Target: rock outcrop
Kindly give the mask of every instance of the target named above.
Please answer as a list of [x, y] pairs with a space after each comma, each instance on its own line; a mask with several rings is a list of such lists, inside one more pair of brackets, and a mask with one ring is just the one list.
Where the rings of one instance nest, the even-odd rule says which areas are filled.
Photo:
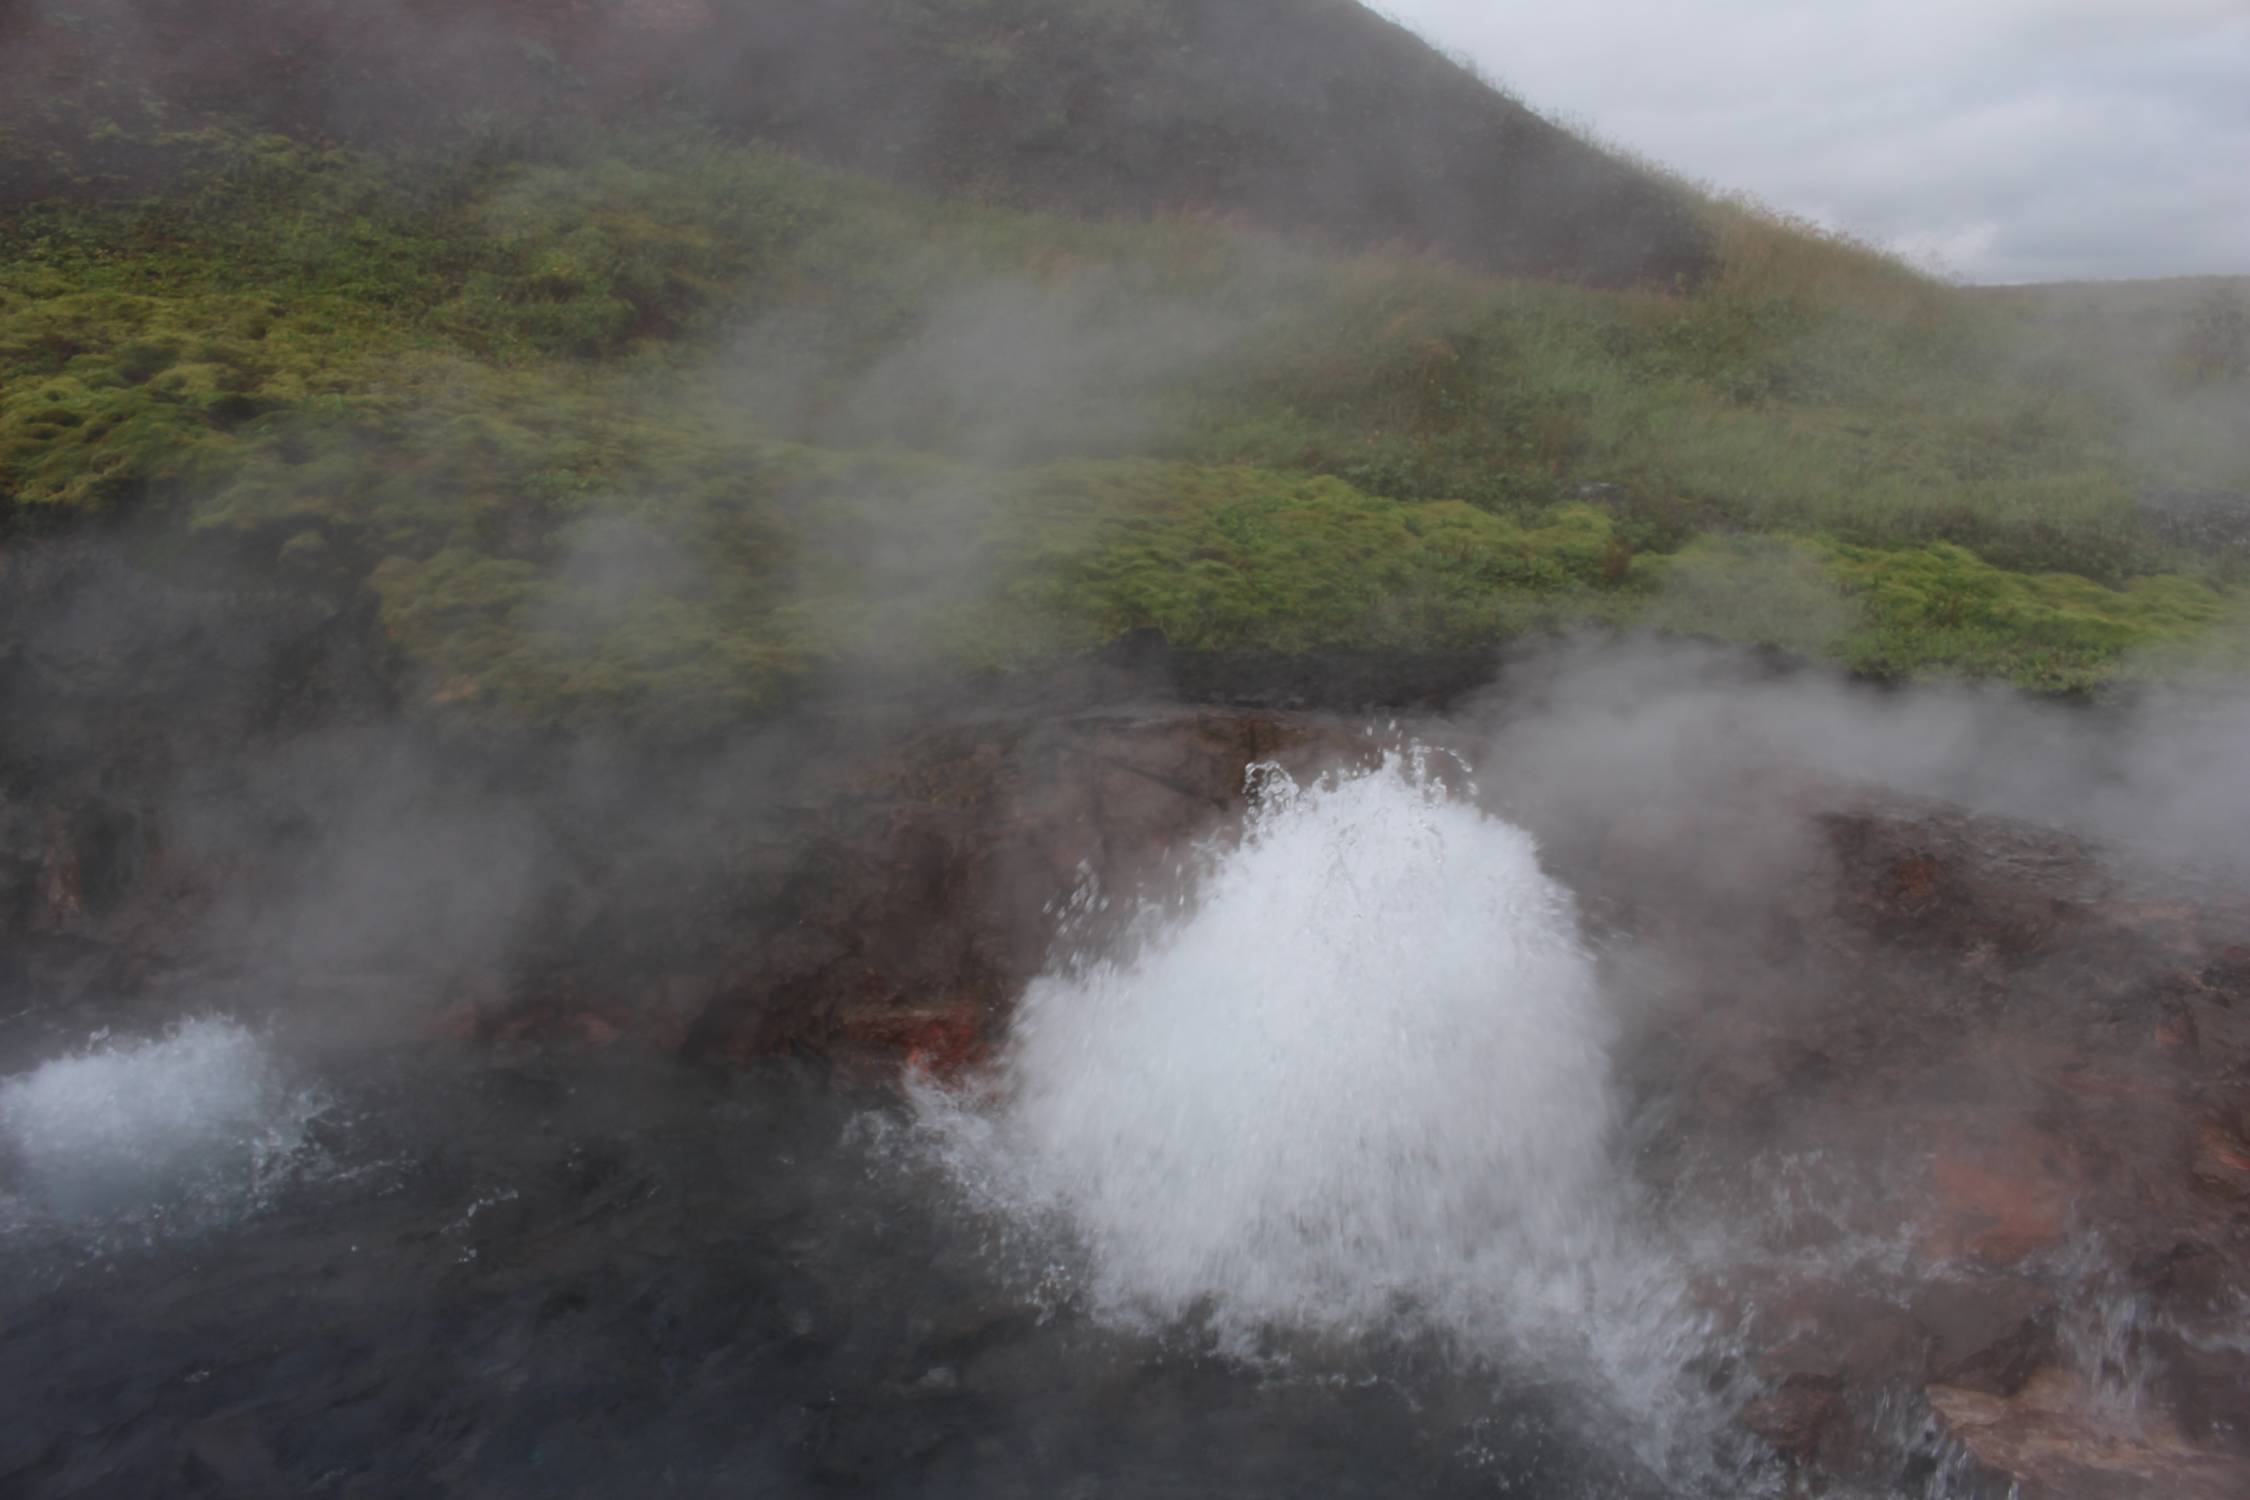
[[1304, 770], [1359, 752], [1364, 741], [1347, 721], [1315, 715], [1146, 707], [1046, 716], [1007, 715], [906, 730], [892, 739], [798, 751], [818, 767], [779, 806], [761, 805], [724, 868], [702, 872], [707, 925], [681, 932], [649, 905], [650, 888], [619, 893], [512, 985], [461, 1019], [480, 1034], [570, 1031], [634, 1034], [703, 1055], [745, 1058], [793, 1048], [856, 1062], [901, 1060], [949, 1071], [980, 1057], [1004, 1024], [1010, 1003], [1048, 958], [1060, 908], [1079, 890], [1147, 891], [1168, 880], [1199, 840], [1221, 834], [1242, 800], [1246, 767], [1273, 759]]
[[2250, 1173], [2241, 1133], [2250, 1090], [2250, 906], [2238, 890], [2144, 867], [2060, 832], [1855, 788], [1765, 775], [1669, 804], [1669, 818], [1592, 817], [1552, 847], [1610, 929], [1621, 981], [1640, 1007], [1623, 1063], [1642, 1114], [1643, 1156], [1680, 1214], [1714, 1213], [1733, 1225], [1738, 1259], [1712, 1275], [1707, 1298], [1747, 1330], [1746, 1346], [1773, 1393], [1748, 1412], [1752, 1425], [1806, 1466], [1865, 1468], [1896, 1443], [1899, 1414], [1925, 1400], [1956, 1463], [2055, 1500], [2126, 1494], [2244, 1494], [2250, 1438], [2240, 1421], [2250, 1362], [2239, 1319], [2250, 1302]]
[[1928, 1399], [1948, 1429], [1979, 1462], [2006, 1479], [2021, 1500], [2136, 1500], [2147, 1495], [2172, 1500], [2230, 1500], [2250, 1492], [2250, 1462], [2211, 1451], [2184, 1438], [2175, 1422], [2160, 1412], [2121, 1415], [2065, 1372], [2050, 1369], [2029, 1380], [2012, 1397], [1932, 1385]]

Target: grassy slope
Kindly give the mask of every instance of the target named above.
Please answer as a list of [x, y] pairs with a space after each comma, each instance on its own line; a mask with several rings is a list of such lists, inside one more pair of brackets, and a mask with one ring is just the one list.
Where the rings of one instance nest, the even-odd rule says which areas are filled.
[[373, 590], [387, 628], [452, 710], [563, 724], [630, 716], [697, 725], [758, 709], [817, 674], [867, 660], [986, 671], [1018, 670], [1146, 625], [1191, 648], [1301, 651], [1336, 645], [1457, 646], [1580, 621], [1635, 622], [1807, 649], [1885, 675], [1962, 671], [2074, 691], [2128, 672], [2234, 666], [2243, 610], [2234, 555], [2177, 548], [2142, 524], [2133, 496], [2147, 486], [2250, 487], [2226, 412], [2241, 409], [2238, 371], [2120, 367], [2054, 357], [2057, 334], [1841, 247], [1716, 209], [1721, 271], [1695, 294], [1598, 291], [1480, 277], [1408, 258], [1325, 258], [1244, 233], [1177, 222], [1102, 226], [912, 195], [761, 150], [689, 135], [471, 140], [413, 155], [318, 150], [278, 137], [208, 133], [136, 140], [178, 190], [137, 204], [40, 204], [0, 221], [0, 486], [10, 527], [39, 529], [109, 512], [162, 513], [321, 587]]

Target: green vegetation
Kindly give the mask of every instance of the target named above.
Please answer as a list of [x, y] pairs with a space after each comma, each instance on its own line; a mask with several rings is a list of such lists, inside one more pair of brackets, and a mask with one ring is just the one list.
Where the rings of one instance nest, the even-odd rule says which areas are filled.
[[1943, 673], [2007, 679], [2042, 692], [2084, 692], [2097, 688], [2128, 667], [2144, 672], [2162, 660], [2184, 661], [2190, 647], [2216, 647], [2241, 613], [2243, 601], [2205, 581], [2176, 574], [2149, 575], [2114, 589], [2073, 574], [2016, 572], [1994, 567], [1960, 546], [1942, 542], [1908, 548], [1871, 548], [1785, 537], [1701, 537], [1671, 557], [1650, 562], [1662, 571], [1663, 588], [1641, 623], [1833, 658], [1879, 678]]
[[698, 725], [761, 709], [829, 671], [877, 659], [904, 671], [1021, 671], [1144, 626], [1191, 650], [1305, 652], [1348, 645], [1463, 646], [1579, 624], [1645, 625], [1824, 654], [1870, 674], [1989, 674], [2048, 691], [2235, 661], [2245, 609], [2234, 548], [2184, 548], [2144, 523], [2136, 496], [2163, 487], [2250, 493], [2230, 311], [2211, 299], [2144, 359], [2074, 347], [2071, 319], [1934, 285], [1873, 256], [1727, 205], [1710, 209], [1720, 271], [1696, 292], [1605, 291], [1491, 278], [1405, 257], [1328, 257], [1244, 232], [1174, 221], [1098, 224], [912, 195], [768, 151], [675, 132], [635, 138], [489, 134], [388, 155], [313, 148], [276, 136], [211, 132], [139, 138], [179, 188], [150, 201], [47, 200], [0, 220], [0, 526], [29, 531], [130, 514], [179, 525], [315, 588], [368, 591], [435, 702], [542, 724], [618, 717]]

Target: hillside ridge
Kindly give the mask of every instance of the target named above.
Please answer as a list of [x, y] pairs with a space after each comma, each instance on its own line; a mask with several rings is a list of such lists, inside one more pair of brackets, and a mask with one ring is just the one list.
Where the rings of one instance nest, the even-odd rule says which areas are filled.
[[[1519, 270], [1560, 254], [1577, 279], [1482, 272], [1430, 251], [1451, 171], [1517, 170], [1477, 143], [1586, 151], [1394, 27], [1341, 0], [845, 0], [623, 9], [530, 0], [467, 6], [51, 0], [9, 16], [0, 156], [0, 540], [138, 526], [144, 563], [182, 585], [287, 592], [376, 630], [401, 702], [453, 722], [694, 734], [770, 713], [843, 682], [1029, 679], [1125, 638], [1159, 639], [1185, 663], [1257, 663], [1280, 682], [1355, 656], [1456, 662], [1566, 630], [1655, 630], [1822, 658], [1869, 677], [1984, 676], [2055, 694], [2237, 673], [2250, 657], [2250, 440], [2240, 419], [2250, 367], [2250, 309], [2227, 287], [2149, 317], [2116, 315], [2117, 297], [1969, 296], [1858, 245], [1595, 158], [1578, 216], [1469, 206], [1539, 237], [1484, 249]], [[1624, 221], [1599, 209], [1599, 181], [1637, 183], [1692, 220], [1705, 269], [1616, 287], [1582, 284], [1652, 264], [1575, 260], [1570, 237]], [[1285, 233], [1240, 209], [1128, 197], [1192, 181], [1215, 202], [1271, 190], [1265, 218], [1333, 214], [1334, 233]], [[1418, 110], [1460, 122], [1457, 152], [1410, 130]], [[1514, 175], [1534, 207], [1569, 197]], [[1426, 77], [1428, 98], [1368, 88]]]
[[[34, 144], [90, 119], [124, 135], [155, 120], [176, 131], [218, 115], [246, 116], [263, 128], [366, 145], [442, 135], [474, 120], [487, 130], [529, 129], [560, 116], [606, 122], [663, 117], [787, 147], [857, 171], [1016, 204], [1106, 215], [1204, 214], [1313, 236], [1343, 246], [1404, 245], [1483, 269], [1604, 284], [1691, 282], [1710, 270], [1710, 238], [1686, 189], [1581, 141], [1489, 87], [1402, 28], [1348, 0], [662, 0], [604, 7], [579, 0], [398, 0], [380, 8], [316, 0], [51, 0], [8, 20], [0, 72], [1, 129]], [[0, 205], [72, 185], [47, 155], [20, 151]], [[138, 186], [132, 148], [120, 139], [89, 175]]]

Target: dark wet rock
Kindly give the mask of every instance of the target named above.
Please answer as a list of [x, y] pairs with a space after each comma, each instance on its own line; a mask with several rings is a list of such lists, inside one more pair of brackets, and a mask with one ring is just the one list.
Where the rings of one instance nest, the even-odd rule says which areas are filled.
[[2014, 1277], [1966, 1276], [1935, 1278], [1913, 1293], [1910, 1316], [1930, 1341], [1925, 1367], [1931, 1380], [1950, 1387], [2008, 1396], [2022, 1389], [2036, 1371], [2056, 1358], [2056, 1293], [2032, 1280]]
[[1782, 1377], [1769, 1392], [1750, 1401], [1742, 1412], [1741, 1422], [1796, 1468], [1816, 1468], [1835, 1455], [1830, 1451], [1847, 1420], [1844, 1381], [1836, 1375], [1797, 1373]]
[[1743, 1337], [1762, 1391], [1743, 1408], [1742, 1421], [1800, 1473], [1876, 1473], [1890, 1458], [1880, 1426], [1891, 1408], [1933, 1383], [2010, 1396], [2056, 1356], [2054, 1290], [2027, 1279], [1934, 1269], [1926, 1283], [1897, 1290], [1850, 1279], [1784, 1272], [1704, 1289], [1705, 1300], [1715, 1307], [1748, 1306]]
[[2157, 1375], [2154, 1398], [2191, 1439], [2250, 1457], [2250, 1336], [2246, 1336], [2245, 1314], [2250, 1311], [2241, 1273], [2242, 1254], [2239, 1239], [2230, 1251], [2203, 1244], [2187, 1243], [2135, 1270], [2151, 1306], [2147, 1355]]

